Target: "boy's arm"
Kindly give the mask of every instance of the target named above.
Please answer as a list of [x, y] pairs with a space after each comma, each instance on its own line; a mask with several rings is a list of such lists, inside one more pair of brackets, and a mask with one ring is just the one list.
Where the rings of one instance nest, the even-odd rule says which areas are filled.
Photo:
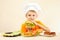
[[31, 33], [29, 32], [28, 31], [25, 24], [22, 24], [21, 30], [21, 34], [24, 36], [31, 36]]
[[34, 21], [32, 22], [34, 23], [43, 29], [44, 31], [49, 32], [50, 32], [49, 28], [44, 25], [44, 24], [40, 22], [40, 24]]

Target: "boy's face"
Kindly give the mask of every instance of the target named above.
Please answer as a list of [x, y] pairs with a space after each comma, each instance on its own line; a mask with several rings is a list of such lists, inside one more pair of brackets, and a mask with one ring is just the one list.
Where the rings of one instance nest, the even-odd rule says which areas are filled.
[[33, 12], [31, 12], [31, 11], [27, 13], [26, 18], [29, 20], [33, 20], [37, 18], [37, 13]]

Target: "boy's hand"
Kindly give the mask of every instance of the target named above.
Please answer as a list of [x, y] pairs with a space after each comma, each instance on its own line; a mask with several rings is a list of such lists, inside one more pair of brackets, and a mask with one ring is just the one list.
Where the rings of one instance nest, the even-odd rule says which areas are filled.
[[31, 21], [36, 25], [37, 25], [43, 29], [44, 31], [49, 32], [50, 32], [50, 31], [48, 27], [45, 27], [39, 24], [34, 21]]

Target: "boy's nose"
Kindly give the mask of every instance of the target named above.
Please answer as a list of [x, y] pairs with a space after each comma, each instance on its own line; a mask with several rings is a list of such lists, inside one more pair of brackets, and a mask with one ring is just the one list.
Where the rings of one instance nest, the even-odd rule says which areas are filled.
[[33, 16], [30, 17], [33, 18]]

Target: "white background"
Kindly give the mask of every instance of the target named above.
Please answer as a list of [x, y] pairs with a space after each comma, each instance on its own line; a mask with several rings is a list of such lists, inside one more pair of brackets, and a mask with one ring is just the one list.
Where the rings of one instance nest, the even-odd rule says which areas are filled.
[[41, 8], [42, 9], [40, 13], [39, 14], [38, 20], [39, 18], [45, 25], [51, 29], [51, 31], [60, 32], [59, 29], [60, 31], [60, 17], [59, 19], [60, 15], [60, 0], [0, 0], [0, 32], [14, 31], [19, 30], [20, 30], [22, 22], [25, 20], [25, 13], [23, 12], [24, 6], [25, 5], [29, 3], [35, 3], [39, 4], [39, 5]]

